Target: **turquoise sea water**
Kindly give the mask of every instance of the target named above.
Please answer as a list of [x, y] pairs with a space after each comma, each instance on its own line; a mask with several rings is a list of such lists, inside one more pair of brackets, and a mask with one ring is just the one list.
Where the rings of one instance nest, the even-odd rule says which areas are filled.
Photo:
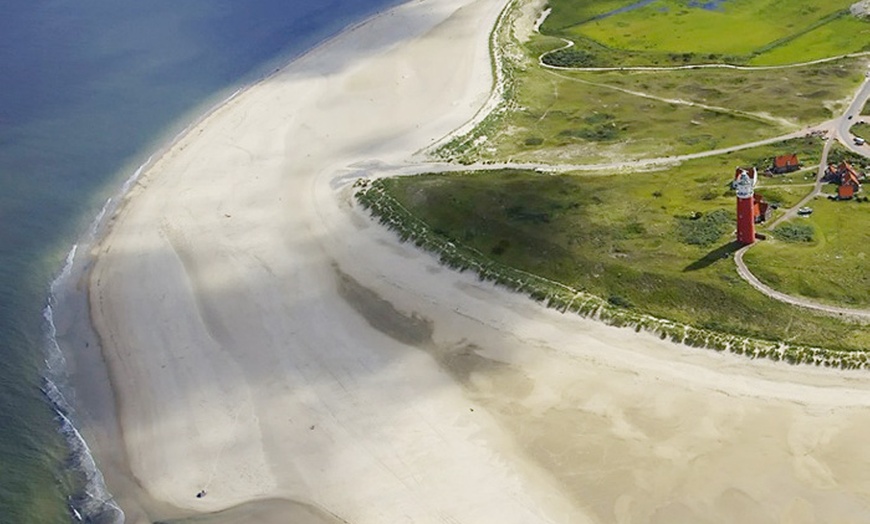
[[63, 410], [48, 398], [53, 388], [47, 377], [62, 385], [62, 379], [47, 373], [54, 357], [50, 351], [50, 284], [62, 269], [69, 250], [86, 231], [105, 202], [152, 152], [180, 130], [211, 103], [345, 27], [393, 4], [398, 0], [338, 0], [314, 2], [302, 0], [42, 0], [38, 1], [6, 0], [0, 16], [0, 524], [69, 522], [75, 519], [81, 496], [73, 474], [84, 459], [71, 451], [71, 427], [64, 428]]

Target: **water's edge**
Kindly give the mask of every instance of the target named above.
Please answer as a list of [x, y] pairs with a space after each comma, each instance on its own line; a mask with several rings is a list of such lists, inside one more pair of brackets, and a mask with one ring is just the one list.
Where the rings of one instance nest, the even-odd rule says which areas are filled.
[[104, 477], [86, 440], [90, 438], [89, 430], [118, 434], [114, 398], [98, 337], [91, 323], [88, 300], [88, 279], [93, 260], [92, 250], [101, 240], [110, 221], [124, 203], [123, 198], [145, 172], [182, 138], [214, 112], [248, 89], [269, 78], [291, 63], [339, 35], [361, 25], [403, 2], [398, 0], [386, 0], [372, 13], [348, 24], [339, 31], [326, 36], [309, 49], [292, 51], [261, 66], [261, 74], [243, 85], [223, 89], [192, 112], [194, 116], [180, 131], [167, 133], [155, 142], [158, 146], [121, 184], [113, 196], [107, 198], [82, 237], [69, 249], [62, 268], [49, 285], [43, 311], [45, 364], [41, 390], [54, 412], [59, 431], [68, 446], [69, 456], [66, 466], [74, 480], [75, 492], [67, 499], [71, 521], [104, 524], [122, 524], [125, 520], [124, 513], [107, 486]]

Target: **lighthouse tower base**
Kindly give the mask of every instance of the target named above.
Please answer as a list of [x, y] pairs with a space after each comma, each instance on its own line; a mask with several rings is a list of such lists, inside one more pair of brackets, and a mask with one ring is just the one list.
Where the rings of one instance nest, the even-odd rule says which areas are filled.
[[754, 243], [756, 237], [755, 230], [755, 225], [756, 211], [754, 189], [757, 182], [757, 170], [753, 167], [749, 169], [741, 168], [737, 168], [735, 175], [735, 184], [737, 200], [737, 241], [742, 244], [746, 245]]
[[737, 203], [737, 241], [741, 244], [745, 245], [752, 244], [755, 240], [756, 234], [755, 230], [754, 199], [751, 197], [747, 199], [739, 199]]

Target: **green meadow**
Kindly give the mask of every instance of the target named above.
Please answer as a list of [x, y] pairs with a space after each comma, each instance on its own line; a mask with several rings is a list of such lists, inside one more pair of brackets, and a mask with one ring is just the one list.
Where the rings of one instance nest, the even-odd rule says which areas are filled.
[[849, 11], [852, 0], [736, 0], [714, 1], [658, 0], [650, 2], [614, 1], [550, 0], [552, 12], [541, 28], [542, 33], [574, 41], [590, 42], [601, 48], [636, 54], [651, 65], [671, 62], [697, 63], [722, 61], [758, 65], [774, 65], [807, 61], [869, 50], [867, 34], [870, 23], [852, 16]]
[[[648, 70], [587, 71], [541, 67], [537, 61], [543, 52], [563, 44], [553, 36], [537, 35], [522, 43], [512, 39], [509, 31], [501, 31], [500, 40], [506, 50], [503, 68], [509, 79], [503, 110], [493, 115], [468, 136], [456, 140], [437, 152], [441, 158], [463, 163], [509, 161], [551, 164], [578, 163], [596, 164], [655, 157], [693, 154], [775, 137], [839, 115], [865, 75], [867, 58], [854, 57], [778, 70], [707, 68]], [[593, 53], [604, 53], [616, 63], [631, 61], [632, 54], [598, 46]], [[600, 3], [594, 2], [580, 15], [584, 16]]]
[[[608, 85], [612, 78], [588, 80], [584, 78], [533, 70], [515, 81], [515, 99], [517, 109], [508, 113], [499, 127], [493, 129], [472, 153], [484, 160], [509, 159], [520, 161], [552, 163], [600, 163], [630, 159], [695, 153], [767, 138], [795, 130], [784, 123], [752, 117], [731, 109], [717, 110], [630, 94], [618, 89], [619, 84]], [[664, 92], [675, 87], [667, 81], [648, 78]]]
[[798, 219], [813, 229], [813, 240], [793, 242], [780, 240], [774, 232], [771, 240], [760, 244], [747, 252], [744, 258], [750, 270], [766, 284], [785, 293], [810, 298], [817, 301], [851, 307], [870, 308], [870, 271], [866, 270], [870, 254], [870, 202], [858, 201], [835, 201], [819, 197], [810, 204], [814, 211], [811, 216]]
[[520, 162], [561, 163], [602, 163], [633, 159], [691, 154], [733, 146], [789, 133], [813, 123], [828, 120], [844, 109], [849, 98], [863, 78], [861, 59], [844, 59], [839, 61], [796, 68], [772, 80], [770, 71], [694, 70], [643, 72], [627, 71], [597, 72], [547, 70], [536, 66], [527, 68], [513, 80], [510, 104], [512, 108], [468, 140], [468, 146], [460, 151], [447, 151], [445, 156], [454, 160], [483, 161], [511, 160]]
[[870, 23], [848, 15], [843, 15], [811, 31], [797, 35], [792, 39], [778, 43], [760, 51], [749, 60], [749, 64], [759, 66], [788, 64], [822, 59], [842, 54], [870, 51]]
[[[626, 1], [550, 0], [551, 13], [539, 33], [522, 42], [515, 40], [509, 20], [497, 33], [506, 83], [503, 104], [470, 132], [436, 149], [433, 156], [460, 164], [516, 163], [540, 165], [539, 170], [479, 170], [386, 179], [364, 198], [395, 226], [406, 219], [414, 225], [399, 228], [401, 236], [436, 252], [457, 268], [472, 268], [512, 288], [569, 310], [572, 290], [585, 292], [637, 321], [647, 315], [700, 330], [760, 340], [852, 351], [870, 348], [870, 328], [770, 300], [739, 277], [734, 261], [735, 198], [730, 186], [736, 167], [756, 166], [760, 173], [757, 192], [774, 206], [773, 220], [812, 192], [825, 140], [799, 131], [841, 115], [867, 72], [868, 56], [842, 56], [865, 49], [869, 24], [848, 14], [849, 2], [813, 0], [727, 0], [708, 10], [686, 1], [657, 0], [608, 16], [601, 16], [634, 4]], [[753, 272], [775, 289], [827, 303], [870, 308], [870, 273], [861, 270], [870, 240], [870, 202], [834, 202], [824, 197], [837, 191], [831, 184], [813, 204], [813, 216], [757, 229], [768, 238], [749, 250], [744, 258]], [[764, 176], [776, 155], [797, 154], [802, 168], [786, 175]], [[777, 68], [701, 68], [696, 65], [711, 62], [762, 65], [791, 63], [832, 57], [824, 62]], [[830, 148], [828, 163], [846, 160], [859, 168], [870, 162], [836, 142]], [[669, 166], [631, 171], [620, 163], [653, 158], [672, 160]], [[586, 169], [559, 175], [545, 174], [548, 166], [586, 165]], [[797, 132], [803, 137], [750, 148], [751, 143]], [[541, 56], [574, 68], [551, 68], [538, 64]], [[870, 126], [858, 124], [851, 130], [859, 136], [870, 135]], [[636, 65], [689, 66], [639, 70], [627, 68]], [[547, 53], [564, 45], [563, 37], [577, 44], [566, 51]], [[693, 344], [709, 345], [709, 335], [696, 335]], [[708, 154], [678, 163], [674, 156]], [[742, 145], [746, 147], [725, 154], [714, 151]], [[808, 353], [787, 358], [806, 362]], [[529, 283], [523, 275], [546, 280]], [[576, 69], [608, 66], [614, 70]], [[454, 247], [463, 253], [443, 255]]]

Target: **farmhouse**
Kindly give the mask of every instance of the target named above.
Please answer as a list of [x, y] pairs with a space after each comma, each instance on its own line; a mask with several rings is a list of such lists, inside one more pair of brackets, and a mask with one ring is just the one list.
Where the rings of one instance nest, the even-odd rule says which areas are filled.
[[861, 188], [860, 181], [861, 177], [855, 169], [847, 162], [843, 161], [838, 165], [829, 165], [826, 170], [822, 181], [838, 184], [837, 198], [841, 200], [851, 199]]
[[850, 169], [843, 174], [838, 191], [838, 199], [850, 199], [860, 190], [861, 186], [857, 174], [854, 170]]
[[768, 170], [771, 174], [781, 174], [795, 171], [800, 168], [799, 160], [796, 154], [789, 154], [785, 155], [781, 155], [774, 158], [772, 167]]

